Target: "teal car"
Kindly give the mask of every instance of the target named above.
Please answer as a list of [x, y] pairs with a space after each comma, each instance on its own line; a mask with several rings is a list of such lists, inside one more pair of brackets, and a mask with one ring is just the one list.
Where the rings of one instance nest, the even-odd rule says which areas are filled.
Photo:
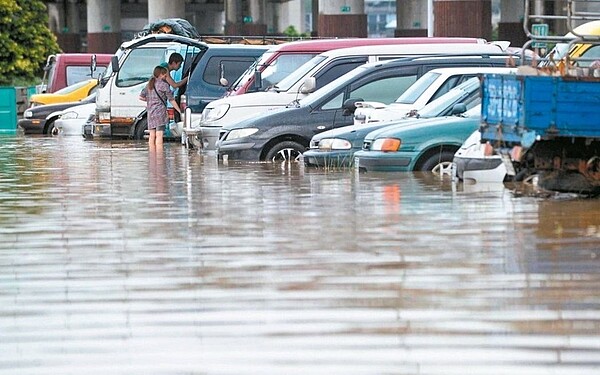
[[363, 124], [358, 124], [330, 130], [317, 134], [312, 137], [309, 150], [304, 152], [303, 159], [306, 166], [313, 167], [337, 168], [352, 167], [354, 160], [354, 153], [361, 150], [366, 135], [373, 131], [386, 127], [405, 124], [421, 123], [430, 118], [460, 114], [480, 104], [481, 100], [479, 93], [480, 83], [478, 78], [474, 77], [462, 83], [428, 104], [417, 112], [408, 117], [393, 121], [376, 122]]
[[362, 150], [354, 153], [354, 167], [361, 171], [430, 171], [440, 173], [450, 173], [453, 158], [455, 153], [469, 136], [479, 128], [481, 113], [480, 104], [460, 116], [449, 116], [391, 126], [370, 132], [365, 138]]

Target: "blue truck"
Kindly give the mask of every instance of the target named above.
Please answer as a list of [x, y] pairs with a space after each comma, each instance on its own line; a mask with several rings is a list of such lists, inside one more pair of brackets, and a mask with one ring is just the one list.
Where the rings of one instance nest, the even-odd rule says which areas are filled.
[[[482, 134], [482, 142], [489, 141], [496, 151], [504, 155], [504, 160], [511, 163], [517, 181], [533, 174], [538, 175], [538, 186], [551, 191], [570, 192], [592, 195], [600, 195], [600, 79], [589, 73], [579, 76], [503, 75], [484, 75], [482, 83], [482, 117], [480, 130]], [[512, 158], [505, 157], [510, 154]]]

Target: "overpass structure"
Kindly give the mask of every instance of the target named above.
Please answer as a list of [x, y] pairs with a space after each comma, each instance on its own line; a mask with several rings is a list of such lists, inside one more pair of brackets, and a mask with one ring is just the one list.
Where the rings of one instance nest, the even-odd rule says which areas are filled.
[[[60, 47], [66, 52], [82, 52], [113, 53], [124, 40], [129, 40], [147, 24], [162, 18], [185, 18], [203, 35], [281, 36], [291, 25], [297, 33], [320, 37], [367, 37], [368, 15], [365, 10], [365, 0], [47, 0], [51, 29], [57, 35]], [[396, 20], [395, 36], [451, 36], [480, 37], [492, 41], [492, 0], [395, 0]], [[524, 12], [524, 0], [499, 0], [501, 11], [497, 39], [511, 41], [513, 46], [521, 46], [526, 40], [522, 19]], [[541, 8], [538, 13], [563, 12], [565, 0], [540, 0], [531, 2], [533, 7]]]

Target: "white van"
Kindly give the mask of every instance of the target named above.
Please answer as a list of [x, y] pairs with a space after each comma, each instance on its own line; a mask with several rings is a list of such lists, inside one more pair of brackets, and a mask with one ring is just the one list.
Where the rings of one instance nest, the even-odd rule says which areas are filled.
[[240, 121], [266, 111], [283, 107], [295, 100], [300, 99], [353, 69], [365, 63], [393, 59], [403, 57], [452, 53], [475, 54], [495, 54], [504, 53], [503, 47], [495, 44], [482, 44], [468, 43], [441, 44], [418, 44], [363, 46], [331, 50], [316, 56], [274, 86], [263, 92], [257, 92], [241, 95], [221, 98], [208, 104], [200, 116], [191, 115], [186, 121], [184, 131], [189, 139], [200, 135], [200, 146], [206, 150], [214, 150], [220, 129], [224, 125]]

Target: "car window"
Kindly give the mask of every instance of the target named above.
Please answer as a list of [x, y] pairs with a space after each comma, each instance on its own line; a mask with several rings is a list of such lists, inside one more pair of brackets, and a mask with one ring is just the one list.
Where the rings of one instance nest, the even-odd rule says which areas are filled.
[[462, 76], [460, 75], [456, 75], [449, 77], [440, 87], [430, 99], [428, 102], [437, 98], [445, 94], [451, 89], [459, 84], [461, 81]]
[[348, 61], [340, 63], [335, 64], [324, 71], [319, 73], [316, 77], [316, 85], [317, 89], [322, 87], [337, 78], [343, 75], [359, 66], [364, 64], [366, 61], [365, 57], [363, 61]]
[[119, 87], [129, 87], [148, 81], [153, 73], [153, 68], [165, 60], [165, 47], [159, 47], [157, 48], [143, 48], [133, 49], [124, 61], [117, 74], [116, 85]]
[[322, 106], [321, 107], [322, 110], [326, 110], [339, 109], [342, 107], [345, 92], [341, 92], [332, 99], [328, 101]]
[[232, 82], [240, 76], [247, 68], [250, 65], [254, 62], [254, 58], [250, 57], [236, 56], [213, 56], [208, 61], [206, 67], [202, 73], [202, 69], [195, 69], [192, 73], [190, 80], [192, 81], [201, 77], [206, 82], [213, 85], [220, 85], [221, 70], [222, 68], [223, 76], [228, 82]]
[[434, 82], [442, 75], [435, 72], [427, 72], [413, 84], [401, 95], [397, 98], [396, 103], [409, 104], [413, 104], [430, 86]]
[[93, 78], [99, 78], [106, 69], [106, 67], [101, 66], [97, 66], [96, 70], [94, 71], [92, 75], [90, 66], [67, 66], [66, 69], [67, 83], [67, 87], [75, 83], [79, 82]]
[[276, 88], [282, 91], [287, 91], [297, 82], [301, 79], [305, 77], [307, 73], [323, 62], [327, 58], [321, 55], [317, 55], [302, 65], [292, 73], [277, 83]]
[[365, 84], [357, 88], [352, 90], [349, 99], [357, 99], [359, 98], [366, 101], [374, 101], [389, 104], [397, 98], [399, 94], [403, 92], [417, 80], [417, 73], [404, 76], [387, 77], [371, 82]]

